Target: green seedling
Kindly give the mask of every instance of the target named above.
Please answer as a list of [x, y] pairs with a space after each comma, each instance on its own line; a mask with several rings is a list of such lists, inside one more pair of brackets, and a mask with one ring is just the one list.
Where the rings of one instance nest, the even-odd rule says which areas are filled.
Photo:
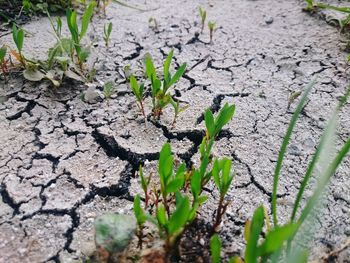
[[145, 178], [142, 167], [140, 164], [139, 170], [139, 174], [141, 181], [141, 186], [144, 192], [145, 198], [145, 209], [147, 208], [150, 200], [149, 186], [151, 178], [151, 176], [148, 177], [148, 179]]
[[214, 32], [216, 29], [216, 23], [212, 21], [210, 21], [209, 20], [208, 25], [210, 36], [210, 43], [213, 43], [213, 36]]
[[225, 202], [225, 197], [227, 193], [232, 182], [234, 176], [231, 173], [231, 167], [232, 163], [231, 160], [225, 158], [221, 160], [215, 160], [212, 171], [212, 175], [216, 186], [219, 190], [220, 194], [218, 207], [213, 227], [213, 231], [217, 231], [217, 229], [221, 223], [223, 215], [225, 214], [227, 207], [229, 204], [229, 202]]
[[204, 10], [200, 5], [199, 10], [199, 12], [201, 20], [201, 33], [203, 33], [204, 28], [207, 14], [206, 11], [207, 10]]
[[6, 74], [10, 71], [8, 71], [8, 66], [7, 66], [9, 59], [6, 59], [7, 50], [6, 46], [4, 46], [0, 48], [0, 65], [1, 71], [5, 74]]
[[138, 246], [141, 250], [142, 249], [143, 239], [143, 233], [144, 225], [147, 219], [146, 215], [141, 206], [141, 199], [139, 195], [137, 195], [134, 200], [133, 208], [137, 223], [138, 227], [137, 233], [136, 234], [138, 238]]
[[16, 45], [18, 53], [17, 53], [13, 51], [12, 53], [16, 58], [22, 65], [24, 68], [26, 64], [25, 62], [25, 59], [22, 53], [23, 46], [24, 40], [24, 32], [22, 28], [17, 28], [15, 24], [13, 24], [12, 31], [12, 33], [13, 39]]
[[87, 32], [90, 21], [93, 14], [94, 6], [95, 8], [96, 2], [92, 0], [86, 9], [82, 17], [80, 29], [79, 28], [77, 22], [77, 15], [76, 11], [71, 9], [67, 9], [66, 14], [67, 22], [69, 30], [71, 34], [71, 38], [74, 44], [74, 46], [78, 60], [78, 64], [80, 65], [80, 68], [82, 68], [82, 64], [84, 63], [89, 55], [89, 51], [90, 52], [88, 48], [83, 48], [81, 44], [81, 41]]
[[106, 83], [105, 84], [103, 88], [103, 92], [104, 96], [108, 101], [111, 97], [111, 96], [114, 92], [115, 91], [114, 84], [112, 81], [110, 81]]
[[110, 23], [104, 25], [104, 34], [103, 38], [105, 42], [106, 47], [110, 46], [109, 45], [110, 37], [112, 30], [113, 25], [111, 21]]
[[171, 125], [173, 127], [175, 127], [176, 122], [179, 115], [181, 113], [186, 110], [189, 106], [187, 104], [186, 106], [181, 108], [180, 105], [179, 101], [175, 101], [172, 97], [170, 102], [174, 109], [174, 117], [173, 121]]
[[211, 237], [210, 242], [210, 249], [212, 261], [212, 263], [220, 263], [221, 261], [221, 255], [220, 257], [221, 252], [221, 248], [222, 246], [220, 238], [217, 234], [215, 234]]
[[146, 115], [144, 107], [143, 98], [144, 100], [144, 83], [142, 83], [139, 85], [136, 79], [133, 75], [130, 75], [129, 80], [130, 78], [130, 85], [133, 92], [135, 96], [138, 103], [139, 104], [137, 104], [141, 111], [141, 112], [145, 119], [146, 121]]
[[151, 82], [151, 87], [152, 103], [153, 107], [152, 110], [153, 116], [157, 119], [159, 119], [161, 115], [163, 110], [167, 105], [171, 103], [171, 96], [168, 92], [170, 87], [174, 85], [181, 77], [184, 73], [186, 69], [186, 63], [182, 64], [177, 70], [174, 75], [171, 75], [170, 70], [169, 72], [171, 62], [173, 55], [173, 48], [168, 55], [164, 63], [163, 76], [163, 82], [158, 78], [151, 56], [147, 55], [145, 58], [146, 75]]

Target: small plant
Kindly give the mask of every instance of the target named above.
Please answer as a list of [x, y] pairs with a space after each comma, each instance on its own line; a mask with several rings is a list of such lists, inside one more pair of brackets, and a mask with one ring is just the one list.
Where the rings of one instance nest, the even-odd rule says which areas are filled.
[[134, 203], [133, 208], [134, 212], [138, 227], [137, 233], [136, 234], [138, 238], [138, 246], [141, 250], [142, 248], [143, 234], [143, 230], [145, 222], [146, 222], [147, 218], [141, 206], [141, 199], [139, 195], [137, 195], [134, 200]]
[[171, 75], [170, 70], [169, 72], [171, 62], [173, 55], [173, 48], [168, 55], [164, 63], [163, 76], [163, 82], [158, 78], [151, 56], [147, 55], [145, 58], [146, 75], [151, 82], [151, 86], [152, 104], [153, 105], [152, 110], [153, 116], [157, 119], [159, 119], [161, 115], [163, 110], [167, 105], [171, 103], [171, 96], [168, 92], [170, 87], [176, 83], [181, 77], [184, 73], [186, 69], [186, 63], [182, 64], [177, 70], [174, 75]]
[[7, 63], [8, 65], [8, 59], [6, 59], [7, 50], [6, 46], [4, 46], [0, 48], [0, 66], [2, 73], [7, 74], [8, 72], [8, 68]]
[[228, 191], [230, 186], [233, 179], [233, 175], [231, 173], [231, 167], [232, 163], [231, 160], [225, 158], [221, 160], [215, 160], [212, 171], [212, 174], [215, 184], [219, 190], [220, 194], [219, 203], [216, 215], [215, 221], [213, 226], [213, 230], [216, 231], [220, 224], [222, 220], [222, 218], [226, 211], [229, 202], [225, 202], [224, 199]]
[[106, 83], [105, 84], [103, 88], [103, 92], [104, 96], [107, 100], [110, 99], [111, 95], [113, 94], [115, 90], [114, 87], [114, 83], [111, 81], [110, 81]]
[[106, 47], [110, 46], [109, 45], [110, 37], [112, 30], [113, 25], [111, 21], [110, 23], [104, 25], [104, 34], [103, 38], [105, 42]]
[[73, 42], [76, 53], [78, 59], [78, 63], [81, 69], [82, 69], [82, 65], [86, 60], [89, 55], [90, 51], [88, 48], [86, 48], [82, 47], [81, 42], [81, 41], [87, 32], [90, 21], [93, 14], [93, 11], [96, 4], [95, 1], [91, 1], [87, 8], [86, 9], [82, 17], [80, 29], [80, 31], [77, 22], [77, 15], [76, 11], [71, 9], [67, 9], [66, 15], [68, 27], [71, 34], [71, 38]]
[[175, 101], [172, 97], [170, 102], [173, 107], [174, 111], [174, 118], [172, 123], [171, 126], [174, 127], [176, 123], [178, 117], [180, 113], [181, 113], [187, 109], [188, 107], [188, 105], [187, 105], [184, 107], [180, 107], [180, 105], [179, 101]]
[[212, 21], [209, 21], [208, 24], [208, 26], [210, 34], [210, 43], [213, 43], [213, 36], [214, 32], [216, 29], [216, 23]]
[[135, 96], [138, 103], [139, 104], [137, 104], [141, 111], [141, 112], [145, 119], [146, 121], [146, 117], [143, 100], [144, 98], [144, 84], [143, 82], [140, 86], [138, 83], [136, 79], [133, 75], [130, 75], [129, 80], [130, 78], [130, 85], [133, 92]]
[[24, 32], [22, 28], [17, 28], [15, 24], [13, 24], [12, 31], [12, 33], [13, 39], [16, 45], [18, 53], [14, 51], [11, 52], [22, 65], [24, 68], [26, 64], [25, 62], [25, 59], [22, 53], [23, 46], [24, 40]]
[[204, 28], [207, 14], [206, 11], [207, 10], [204, 10], [200, 5], [199, 10], [199, 12], [201, 20], [201, 33], [203, 33]]

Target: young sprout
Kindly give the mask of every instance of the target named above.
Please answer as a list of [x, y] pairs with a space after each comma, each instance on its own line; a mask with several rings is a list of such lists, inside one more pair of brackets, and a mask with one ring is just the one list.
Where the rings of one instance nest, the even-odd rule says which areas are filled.
[[174, 109], [174, 113], [175, 112], [173, 121], [171, 125], [173, 127], [175, 127], [176, 122], [177, 118], [179, 115], [181, 113], [186, 110], [189, 106], [187, 104], [186, 106], [181, 108], [180, 105], [179, 101], [175, 101], [172, 97], [170, 102]]
[[219, 203], [213, 227], [213, 230], [216, 231], [220, 224], [222, 220], [222, 218], [226, 211], [229, 202], [224, 202], [225, 195], [226, 195], [233, 179], [233, 175], [231, 173], [231, 167], [232, 163], [231, 160], [225, 158], [221, 160], [215, 160], [212, 170], [212, 175], [216, 186], [219, 190], [220, 194], [219, 201]]
[[216, 23], [212, 21], [209, 21], [208, 24], [208, 26], [210, 34], [210, 43], [213, 43], [213, 34], [216, 29]]
[[164, 63], [164, 67], [163, 72], [164, 78], [162, 82], [158, 77], [151, 57], [149, 54], [145, 58], [146, 75], [151, 82], [151, 87], [152, 103], [153, 107], [152, 110], [153, 116], [157, 119], [159, 119], [161, 115], [163, 110], [167, 105], [171, 103], [171, 96], [168, 92], [169, 88], [177, 82], [181, 78], [184, 73], [186, 69], [186, 63], [182, 64], [177, 70], [174, 75], [171, 75], [170, 70], [169, 72], [171, 62], [173, 55], [173, 48], [168, 55]]
[[139, 174], [141, 181], [141, 186], [144, 192], [145, 198], [145, 209], [147, 208], [150, 200], [150, 194], [148, 189], [150, 182], [152, 173], [147, 180], [144, 176], [143, 170], [141, 165], [140, 164], [139, 170]]
[[22, 53], [24, 38], [24, 32], [22, 28], [17, 28], [15, 24], [13, 24], [12, 31], [13, 39], [16, 45], [18, 52], [12, 52], [13, 54], [16, 58], [21, 63], [24, 68], [25, 66], [25, 59]]
[[134, 200], [133, 208], [137, 223], [138, 227], [137, 233], [136, 234], [138, 238], [138, 246], [141, 250], [142, 249], [143, 233], [144, 224], [145, 224], [147, 218], [141, 206], [141, 199], [139, 195], [137, 195]]
[[201, 33], [203, 33], [205, 23], [206, 17], [207, 15], [206, 10], [204, 10], [200, 5], [199, 10], [199, 12], [201, 20]]
[[87, 32], [90, 21], [93, 14], [93, 11], [96, 4], [95, 1], [91, 1], [87, 8], [86, 9], [82, 17], [80, 29], [80, 31], [77, 22], [77, 15], [76, 11], [71, 9], [67, 9], [66, 13], [67, 23], [71, 34], [71, 38], [74, 44], [74, 46], [78, 60], [78, 64], [82, 70], [82, 65], [85, 61], [89, 55], [89, 51], [90, 52], [88, 48], [83, 48], [81, 44], [81, 41]]
[[115, 89], [114, 91], [114, 83], [111, 81], [110, 81], [106, 83], [105, 84], [103, 88], [103, 93], [106, 100], [107, 98], [107, 103], [108, 101], [113, 93], [114, 93]]
[[8, 60], [6, 60], [6, 56], [7, 50], [6, 46], [4, 46], [0, 48], [0, 66], [1, 70], [4, 74], [8, 73], [8, 68], [7, 66]]
[[133, 92], [135, 96], [138, 103], [137, 105], [138, 105], [146, 121], [146, 115], [145, 113], [143, 100], [144, 98], [144, 84], [143, 82], [140, 86], [134, 76], [135, 75], [130, 75], [129, 80], [130, 78], [130, 85]]
[[111, 21], [110, 23], [104, 25], [104, 34], [103, 38], [105, 42], [106, 47], [110, 46], [109, 45], [110, 37], [112, 30], [113, 25]]

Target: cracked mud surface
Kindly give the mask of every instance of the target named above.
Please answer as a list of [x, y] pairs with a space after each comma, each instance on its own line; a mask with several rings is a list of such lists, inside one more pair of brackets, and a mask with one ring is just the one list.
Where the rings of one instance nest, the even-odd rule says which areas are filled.
[[[311, 79], [316, 78], [317, 83], [299, 120], [285, 161], [279, 189], [279, 217], [282, 222], [287, 220], [305, 168], [312, 155], [326, 121], [348, 84], [344, 54], [338, 46], [339, 36], [336, 30], [321, 20], [301, 12], [302, 1], [248, 0], [198, 2], [182, 1], [154, 1], [148, 6], [159, 9], [142, 13], [115, 5], [110, 5], [107, 10], [107, 20], [114, 23], [110, 47], [107, 51], [102, 42], [104, 19], [95, 18], [89, 37], [94, 44], [92, 59], [96, 59], [97, 81], [103, 83], [109, 80], [118, 80], [117, 72], [130, 63], [132, 71], [138, 69], [144, 55], [149, 51], [159, 65], [171, 48], [175, 48], [175, 65], [188, 62], [188, 70], [175, 88], [175, 97], [190, 108], [178, 118], [175, 128], [170, 128], [173, 115], [171, 109], [166, 110], [160, 123], [144, 123], [129, 89], [125, 83], [121, 83], [109, 102], [104, 101], [91, 104], [83, 103], [78, 95], [87, 88], [77, 83], [68, 82], [55, 91], [44, 84], [34, 84], [13, 76], [7, 85], [1, 80], [0, 128], [1, 132], [0, 173], [0, 262], [71, 262], [76, 259], [81, 259], [93, 251], [93, 222], [96, 217], [106, 212], [132, 213], [132, 198], [140, 190], [135, 173], [140, 163], [145, 164], [148, 171], [154, 171], [160, 148], [169, 140], [177, 157], [190, 165], [198, 164], [198, 147], [204, 132], [203, 111], [209, 107], [216, 113], [225, 102], [236, 103], [235, 117], [218, 138], [214, 151], [215, 156], [231, 157], [237, 174], [228, 197], [232, 202], [228, 209], [221, 231], [225, 255], [242, 254], [244, 246], [242, 231], [244, 223], [258, 205], [263, 204], [268, 208], [272, 189], [273, 171], [282, 138], [295, 107], [294, 102], [288, 110], [288, 97], [291, 92], [302, 90]], [[326, 203], [315, 225], [316, 238], [311, 257], [316, 259], [331, 250], [339, 248], [350, 237], [350, 161], [348, 156], [330, 183]], [[25, 39], [25, 50], [37, 57], [46, 57], [44, 53], [53, 43], [53, 37], [41, 28], [49, 28], [47, 21], [41, 18], [24, 26], [32, 34]], [[219, 27], [214, 36], [214, 44], [208, 45], [209, 34], [195, 35], [198, 29], [197, 5], [204, 5], [210, 20], [216, 20]], [[211, 224], [218, 197], [212, 184], [206, 189], [211, 198], [198, 217], [204, 225]], [[337, 136], [338, 146], [350, 136], [350, 104], [341, 112], [339, 132]], [[206, 245], [199, 241], [200, 237], [195, 234], [187, 258], [198, 258]], [[156, 17], [160, 32], [153, 32], [148, 26], [148, 17]], [[5, 35], [0, 41], [9, 44], [11, 35]], [[344, 261], [350, 253], [345, 251]]]

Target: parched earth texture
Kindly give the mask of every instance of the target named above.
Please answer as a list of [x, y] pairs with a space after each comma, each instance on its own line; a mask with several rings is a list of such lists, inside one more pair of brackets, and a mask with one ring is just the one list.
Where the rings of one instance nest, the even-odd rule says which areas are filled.
[[[96, 62], [98, 90], [109, 79], [119, 83], [111, 99], [85, 103], [79, 96], [88, 86], [72, 81], [66, 81], [60, 88], [54, 89], [46, 83], [31, 83], [13, 74], [8, 83], [1, 81], [0, 128], [0, 262], [78, 262], [94, 250], [94, 218], [107, 212], [126, 213], [131, 214], [133, 196], [140, 192], [139, 180], [135, 175], [140, 163], [144, 164], [147, 173], [155, 170], [160, 149], [165, 142], [170, 142], [176, 157], [190, 165], [198, 165], [198, 147], [204, 132], [203, 111], [209, 107], [216, 113], [225, 102], [236, 104], [236, 114], [219, 138], [214, 149], [214, 156], [227, 156], [232, 159], [236, 175], [227, 197], [232, 201], [221, 228], [225, 256], [244, 253], [243, 225], [258, 205], [263, 204], [270, 209], [273, 174], [279, 148], [297, 102], [288, 107], [288, 98], [292, 92], [302, 91], [311, 80], [316, 79], [316, 84], [298, 122], [287, 152], [279, 187], [279, 217], [282, 223], [287, 221], [303, 174], [328, 119], [338, 100], [344, 93], [348, 84], [347, 66], [338, 31], [319, 17], [302, 12], [303, 2], [294, 0], [156, 1], [127, 2], [153, 10], [141, 12], [112, 4], [107, 8], [107, 18], [95, 17], [86, 40], [93, 50], [91, 60]], [[159, 67], [170, 49], [174, 48], [175, 66], [188, 62], [188, 69], [173, 91], [175, 98], [190, 107], [179, 116], [175, 127], [171, 127], [173, 113], [170, 107], [165, 111], [159, 123], [149, 122], [145, 124], [128, 86], [118, 74], [128, 64], [133, 72], [140, 69], [144, 55], [150, 52]], [[348, 156], [331, 181], [324, 202], [312, 227], [315, 237], [310, 256], [316, 260], [333, 250], [340, 249], [350, 238], [350, 161]], [[23, 26], [29, 33], [25, 40], [24, 51], [27, 56], [45, 58], [47, 49], [55, 43], [47, 18], [37, 18]], [[189, 241], [183, 243], [190, 262], [200, 259], [207, 243], [196, 229], [186, 234]], [[211, 183], [206, 190], [210, 198], [199, 214], [201, 225], [211, 226], [219, 195]], [[208, 20], [215, 20], [218, 26], [213, 44], [209, 44], [209, 33], [207, 27], [201, 35], [196, 35], [200, 28], [197, 8], [200, 4], [208, 11]], [[337, 137], [337, 148], [350, 136], [350, 104], [342, 109]], [[102, 37], [103, 25], [107, 20], [114, 23], [110, 47], [105, 49]], [[149, 17], [157, 18], [158, 32], [149, 27]], [[11, 34], [3, 34], [0, 42], [12, 45]], [[350, 253], [347, 249], [337, 261], [347, 263]], [[305, 195], [310, 196], [313, 191], [310, 187]], [[147, 99], [147, 113], [151, 109]]]

